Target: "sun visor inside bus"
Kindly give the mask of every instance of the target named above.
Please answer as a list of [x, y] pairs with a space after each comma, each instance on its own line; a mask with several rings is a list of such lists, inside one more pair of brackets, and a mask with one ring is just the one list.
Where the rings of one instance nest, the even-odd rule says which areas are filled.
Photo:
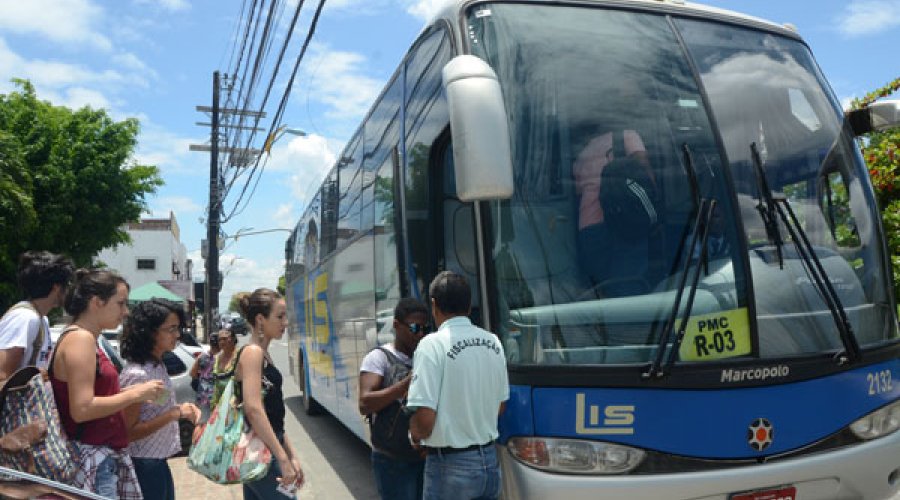
[[509, 199], [513, 193], [513, 178], [507, 116], [500, 86], [496, 75], [489, 65], [477, 57], [468, 55], [454, 57], [444, 68], [442, 74], [449, 105], [457, 195], [461, 201]]

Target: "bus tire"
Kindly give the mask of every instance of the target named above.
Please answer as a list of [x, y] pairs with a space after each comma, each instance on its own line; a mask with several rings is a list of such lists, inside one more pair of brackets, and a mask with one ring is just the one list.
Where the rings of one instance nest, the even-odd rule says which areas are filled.
[[307, 415], [317, 415], [322, 412], [322, 408], [309, 393], [307, 378], [303, 353], [301, 350], [298, 357], [298, 379], [299, 385], [302, 391], [302, 402], [304, 410]]

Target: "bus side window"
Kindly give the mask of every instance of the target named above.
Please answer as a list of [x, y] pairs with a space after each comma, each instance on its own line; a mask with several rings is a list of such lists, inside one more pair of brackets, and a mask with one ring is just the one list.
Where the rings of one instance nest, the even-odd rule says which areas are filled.
[[319, 259], [325, 259], [330, 253], [336, 249], [337, 243], [337, 226], [339, 195], [338, 171], [335, 167], [329, 174], [323, 184], [320, 192], [321, 200], [321, 214], [320, 218], [321, 224], [321, 229]]
[[427, 294], [427, 285], [438, 270], [443, 228], [440, 219], [433, 217], [438, 209], [437, 184], [441, 179], [430, 171], [436, 155], [435, 146], [440, 146], [438, 139], [449, 123], [449, 114], [441, 80], [441, 72], [452, 52], [447, 35], [443, 30], [438, 29], [425, 36], [410, 56], [406, 66], [407, 71], [405, 80], [407, 88], [404, 181], [404, 203], [403, 212], [406, 222], [405, 244], [409, 251], [408, 262], [404, 264], [404, 270], [408, 275], [411, 296], [422, 298]]
[[360, 210], [362, 190], [362, 152], [360, 135], [358, 134], [345, 149], [337, 163], [339, 200], [338, 205], [337, 239], [337, 248], [342, 248], [356, 237], [360, 230]]

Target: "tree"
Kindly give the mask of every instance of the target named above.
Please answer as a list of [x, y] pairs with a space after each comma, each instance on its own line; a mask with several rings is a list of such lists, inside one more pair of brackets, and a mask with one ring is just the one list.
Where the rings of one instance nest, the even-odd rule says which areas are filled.
[[163, 183], [156, 166], [139, 165], [132, 159], [140, 126], [136, 119], [114, 120], [104, 111], [86, 107], [74, 110], [39, 100], [32, 85], [25, 80], [14, 80], [20, 89], [0, 97], [0, 235], [0, 309], [4, 309], [16, 298], [15, 277], [18, 255], [27, 250], [47, 250], [68, 255], [80, 266], [90, 265], [92, 258], [102, 249], [129, 241], [122, 227], [125, 223], [138, 220], [146, 207], [146, 196], [154, 192]]
[[241, 298], [249, 294], [249, 292], [238, 292], [233, 294], [229, 302], [228, 309], [229, 312], [240, 312], [240, 308], [239, 305]]
[[[883, 132], [874, 132], [867, 134], [859, 141], [882, 214], [882, 219], [893, 269], [895, 297], [900, 297], [900, 127]], [[850, 109], [859, 109], [872, 103], [881, 98], [889, 96], [900, 90], [900, 77], [886, 85], [869, 93], [861, 99], [854, 99]]]
[[276, 291], [283, 296], [285, 296], [286, 292], [286, 278], [284, 274], [283, 274], [279, 277], [277, 286]]

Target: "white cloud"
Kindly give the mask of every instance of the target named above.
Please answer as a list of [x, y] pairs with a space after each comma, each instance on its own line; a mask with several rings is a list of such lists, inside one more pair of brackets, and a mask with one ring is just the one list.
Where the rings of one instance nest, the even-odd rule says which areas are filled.
[[176, 217], [186, 221], [185, 215], [189, 215], [197, 213], [205, 208], [197, 203], [194, 199], [184, 196], [167, 196], [160, 198], [153, 203], [151, 213], [153, 217], [168, 217], [170, 211], [175, 213]]
[[838, 30], [846, 36], [862, 36], [876, 34], [900, 26], [900, 0], [855, 0], [846, 6], [841, 16], [838, 20]]
[[36, 35], [57, 42], [89, 45], [104, 50], [111, 50], [112, 45], [109, 39], [98, 33], [95, 25], [104, 15], [103, 10], [89, 0], [0, 0], [0, 32], [4, 31], [24, 35]]
[[74, 109], [78, 109], [87, 106], [96, 109], [110, 109], [112, 106], [110, 102], [102, 93], [95, 90], [81, 87], [72, 87], [65, 90], [61, 97], [54, 99], [50, 99], [55, 105], [62, 105]]
[[[272, 151], [272, 155], [266, 167], [267, 171], [276, 172], [290, 172], [290, 187], [294, 198], [299, 204], [300, 211], [304, 208], [315, 187], [319, 185], [325, 173], [333, 166], [337, 156], [336, 149], [325, 137], [315, 134], [295, 138], [285, 145], [276, 144]], [[291, 227], [294, 222], [289, 222], [286, 227]]]
[[222, 289], [220, 293], [220, 311], [227, 309], [229, 300], [235, 293], [252, 291], [261, 287], [275, 289], [278, 283], [278, 278], [283, 274], [284, 268], [283, 260], [262, 262], [246, 257], [228, 253], [220, 255], [219, 268], [224, 277]]
[[112, 57], [112, 59], [115, 63], [131, 72], [135, 72], [146, 75], [157, 81], [158, 79], [158, 75], [156, 71], [151, 68], [132, 52], [120, 52]]
[[[49, 100], [56, 105], [63, 105], [77, 108], [86, 104], [98, 108], [110, 108], [111, 100], [105, 95], [118, 89], [136, 86], [147, 87], [150, 83], [135, 74], [125, 75], [114, 70], [94, 71], [80, 65], [47, 60], [26, 60], [12, 50], [4, 39], [0, 38], [0, 75], [30, 80], [41, 98]], [[0, 81], [0, 91], [8, 91], [14, 87], [7, 81]]]
[[275, 227], [280, 228], [291, 229], [299, 216], [295, 212], [295, 205], [293, 202], [290, 202], [279, 205], [276, 209], [272, 217]]
[[[201, 138], [192, 138], [180, 136], [158, 126], [145, 117], [141, 119], [142, 127], [135, 156], [136, 161], [141, 164], [155, 165], [161, 169], [164, 179], [172, 174], [203, 176], [208, 176], [208, 154], [188, 151], [191, 143], [202, 144], [205, 140]], [[198, 165], [205, 165], [207, 168], [198, 168]]]
[[308, 90], [311, 98], [323, 103], [331, 109], [324, 114], [329, 118], [336, 119], [360, 119], [371, 105], [384, 85], [383, 81], [364, 75], [366, 58], [360, 54], [351, 52], [333, 51], [324, 46], [317, 46], [314, 50], [315, 55], [307, 68]]
[[135, 3], [138, 4], [157, 6], [171, 12], [176, 12], [188, 10], [192, 6], [185, 0], [136, 0]]
[[430, 21], [442, 8], [446, 4], [446, 0], [415, 0], [407, 6], [407, 13], [424, 21]]

